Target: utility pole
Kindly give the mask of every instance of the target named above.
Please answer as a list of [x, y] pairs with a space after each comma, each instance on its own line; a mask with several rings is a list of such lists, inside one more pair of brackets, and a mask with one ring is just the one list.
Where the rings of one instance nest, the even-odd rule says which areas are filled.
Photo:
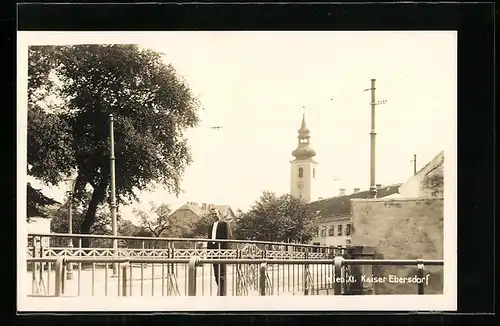
[[417, 173], [416, 160], [416, 156], [418, 155], [414, 154], [414, 156], [413, 160], [409, 161], [412, 162], [413, 162], [413, 168], [414, 172], [413, 172], [415, 176]]
[[[112, 229], [112, 233], [114, 237], [118, 236], [117, 235], [117, 221], [116, 210], [117, 206], [116, 203], [115, 180], [115, 165], [114, 142], [114, 119], [112, 114], [109, 115], [110, 121], [110, 159], [111, 191], [111, 201], [110, 205], [111, 207]], [[118, 264], [113, 262], [113, 272], [112, 277], [118, 277]], [[116, 259], [117, 257], [117, 239], [115, 238], [113, 240], [113, 253]]]
[[385, 100], [376, 102], [375, 93], [376, 88], [375, 85], [376, 79], [371, 79], [371, 87], [364, 91], [371, 90], [371, 100], [370, 104], [371, 108], [371, 118], [370, 141], [370, 194], [371, 198], [376, 198], [377, 194], [377, 191], [375, 183], [375, 152], [376, 142], [375, 119], [375, 105], [385, 104], [386, 102]]
[[371, 79], [371, 120], [370, 143], [370, 192], [371, 198], [376, 198], [377, 190], [375, 184], [375, 146], [376, 142], [375, 121], [375, 85], [376, 79]]

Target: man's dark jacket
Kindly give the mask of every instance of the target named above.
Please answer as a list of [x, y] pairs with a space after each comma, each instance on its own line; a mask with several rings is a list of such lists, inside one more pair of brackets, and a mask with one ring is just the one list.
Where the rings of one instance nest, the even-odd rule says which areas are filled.
[[[216, 235], [216, 239], [232, 239], [232, 232], [231, 228], [230, 223], [224, 220], [219, 220], [219, 222], [217, 226]], [[207, 245], [207, 249], [229, 249], [230, 247], [229, 243], [225, 242], [221, 242], [215, 243], [210, 241]], [[213, 226], [215, 222], [209, 227], [208, 234], [208, 239], [212, 239], [212, 232]], [[220, 243], [220, 248], [219, 246]]]

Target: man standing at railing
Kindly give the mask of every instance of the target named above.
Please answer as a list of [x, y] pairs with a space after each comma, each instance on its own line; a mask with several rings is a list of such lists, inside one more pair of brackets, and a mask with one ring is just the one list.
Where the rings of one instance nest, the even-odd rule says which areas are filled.
[[[221, 218], [219, 210], [217, 208], [213, 208], [210, 210], [210, 214], [214, 221], [209, 231], [208, 238], [211, 239], [232, 239], [232, 231], [229, 222], [225, 221]], [[226, 264], [213, 264], [215, 278], [218, 288], [218, 296], [226, 296]], [[229, 242], [209, 242], [207, 245], [207, 249], [219, 249], [224, 250], [229, 249]]]

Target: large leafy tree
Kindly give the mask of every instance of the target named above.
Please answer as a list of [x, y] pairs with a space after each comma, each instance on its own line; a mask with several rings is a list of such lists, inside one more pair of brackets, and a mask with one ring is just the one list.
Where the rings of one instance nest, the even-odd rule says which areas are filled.
[[[51, 232], [58, 233], [68, 233], [69, 229], [69, 206], [71, 202], [72, 231], [75, 235], [79, 233], [80, 226], [84, 218], [88, 204], [92, 196], [92, 192], [85, 192], [81, 199], [70, 201], [68, 197], [66, 197], [64, 203], [58, 207], [53, 207], [49, 212], [50, 217], [52, 218], [51, 223]], [[111, 235], [111, 219], [109, 206], [101, 203], [96, 210], [96, 216], [88, 234], [103, 235]], [[118, 215], [118, 224], [121, 225], [122, 219]]]
[[214, 221], [210, 214], [206, 214], [199, 217], [197, 217], [193, 224], [192, 228], [190, 228], [186, 234], [186, 237], [195, 238], [207, 238], [209, 228], [213, 225]]
[[422, 181], [422, 187], [430, 196], [435, 197], [442, 197], [444, 193], [444, 174], [442, 168], [441, 170], [437, 169], [438, 170], [433, 171], [425, 176]]
[[[209, 213], [195, 218], [191, 223], [192, 226], [185, 235], [186, 237], [197, 238], [207, 238], [209, 232], [214, 222], [213, 218]], [[234, 219], [230, 220], [230, 224], [232, 231], [234, 237], [236, 238], [245, 239], [239, 235], [238, 224], [239, 219], [243, 216], [243, 212], [238, 208], [235, 213]]]
[[135, 236], [142, 237], [151, 236], [150, 232], [149, 232], [145, 230], [141, 227], [135, 224], [129, 220], [122, 219], [118, 219], [118, 234], [124, 236]]
[[198, 122], [197, 112], [198, 102], [192, 95], [188, 86], [177, 74], [173, 66], [164, 63], [159, 53], [132, 45], [78, 45], [74, 46], [38, 46], [29, 48], [28, 113], [28, 174], [48, 184], [56, 184], [73, 171], [77, 173], [74, 197], [83, 198], [86, 188], [91, 187], [91, 196], [80, 227], [80, 233], [89, 233], [95, 221], [97, 208], [105, 201], [110, 186], [109, 115], [114, 114], [117, 200], [122, 203], [137, 199], [136, 193], [158, 183], [174, 194], [180, 193], [180, 183], [185, 168], [191, 161], [190, 151], [184, 133], [186, 129], [196, 126]]
[[313, 217], [307, 209], [307, 204], [302, 201], [287, 194], [279, 196], [271, 192], [265, 191], [260, 198], [247, 212], [242, 214], [237, 220], [236, 225], [236, 234], [238, 238], [264, 241], [291, 242], [306, 242], [310, 240], [314, 232], [314, 228]]
[[[51, 224], [51, 232], [67, 234], [69, 230], [69, 201], [67, 197], [64, 204], [56, 208], [52, 207], [49, 211], [50, 217], [52, 217]], [[110, 207], [106, 203], [98, 206], [95, 219], [90, 229], [89, 234], [98, 235], [112, 235]], [[81, 223], [85, 217], [86, 209], [91, 198], [92, 194], [87, 191], [81, 200], [74, 200], [72, 206], [72, 230], [73, 234], [78, 234]], [[117, 217], [118, 234], [126, 236], [149, 236], [150, 234], [145, 232], [141, 227], [134, 224], [131, 221], [123, 219], [119, 213]], [[88, 246], [91, 242], [94, 247], [112, 247], [112, 242], [108, 239], [92, 239], [87, 241], [83, 240], [81, 243], [83, 246], [86, 241]], [[72, 245], [79, 246], [80, 244], [75, 238]], [[64, 239], [58, 239], [58, 243], [64, 245]]]
[[46, 196], [38, 189], [33, 188], [29, 182], [27, 185], [27, 219], [29, 220], [30, 217], [43, 217], [45, 218], [50, 217], [50, 208], [55, 205], [60, 204], [53, 199]]
[[150, 207], [149, 211], [140, 210], [135, 208], [134, 212], [139, 219], [141, 228], [156, 237], [181, 237], [189, 233], [193, 226], [194, 221], [191, 221], [172, 213], [170, 206], [166, 204], [155, 205], [157, 204], [150, 202]]

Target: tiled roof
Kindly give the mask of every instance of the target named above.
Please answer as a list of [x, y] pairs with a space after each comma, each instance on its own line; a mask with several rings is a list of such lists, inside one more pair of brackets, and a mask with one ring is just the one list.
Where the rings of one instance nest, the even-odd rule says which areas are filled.
[[205, 215], [205, 211], [198, 205], [195, 205], [190, 203], [186, 203], [176, 210], [177, 211], [186, 210], [190, 210], [198, 216], [201, 216]]
[[[366, 190], [344, 196], [338, 196], [320, 200], [309, 203], [309, 210], [319, 218], [340, 217], [351, 216], [351, 198], [370, 198], [370, 190]], [[385, 197], [397, 193], [401, 183], [378, 188], [377, 193], [377, 198]]]
[[[201, 205], [194, 203], [189, 202], [183, 205], [177, 209], [174, 213], [177, 211], [188, 210], [190, 210], [198, 216], [200, 217], [206, 215], [209, 211], [208, 207], [204, 209]], [[234, 215], [233, 211], [232, 210], [229, 205], [215, 205], [211, 206], [214, 207], [218, 209], [222, 217], [224, 217], [229, 213]]]

